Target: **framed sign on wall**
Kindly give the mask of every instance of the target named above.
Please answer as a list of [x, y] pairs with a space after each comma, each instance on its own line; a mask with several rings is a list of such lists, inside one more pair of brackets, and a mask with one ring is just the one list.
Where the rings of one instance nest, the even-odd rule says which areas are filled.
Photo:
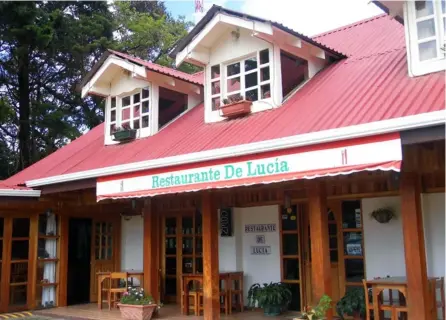
[[220, 223], [221, 237], [230, 237], [233, 235], [232, 216], [232, 208], [224, 208], [220, 210]]

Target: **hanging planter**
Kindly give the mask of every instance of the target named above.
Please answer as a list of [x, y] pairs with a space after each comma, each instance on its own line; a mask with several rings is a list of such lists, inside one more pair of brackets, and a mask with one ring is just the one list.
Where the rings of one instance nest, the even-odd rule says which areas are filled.
[[125, 127], [119, 127], [121, 128], [117, 128], [115, 132], [113, 132], [113, 140], [121, 142], [126, 141], [135, 140], [137, 131], [138, 130]]
[[224, 104], [220, 106], [219, 110], [220, 109], [223, 117], [232, 118], [243, 116], [250, 113], [251, 111], [252, 101], [246, 100], [241, 96], [238, 96], [240, 97], [229, 99], [224, 99], [223, 102]]
[[372, 218], [374, 218], [377, 222], [382, 223], [387, 223], [391, 220], [396, 217], [394, 210], [391, 208], [380, 208], [376, 210], [375, 210], [370, 214]]

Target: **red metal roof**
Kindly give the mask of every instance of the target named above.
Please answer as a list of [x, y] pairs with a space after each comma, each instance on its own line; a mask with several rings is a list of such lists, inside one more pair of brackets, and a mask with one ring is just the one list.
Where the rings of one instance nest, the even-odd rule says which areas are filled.
[[123, 59], [136, 63], [145, 67], [149, 70], [156, 72], [193, 83], [203, 85], [203, 77], [198, 74], [190, 74], [180, 71], [173, 69], [154, 63], [123, 53], [109, 49], [108, 51], [113, 54]]
[[445, 109], [444, 92], [445, 88], [444, 71], [414, 78], [408, 76], [403, 25], [385, 15], [381, 15], [352, 25], [317, 36], [318, 41], [347, 54], [348, 58], [337, 62], [319, 73], [278, 109], [257, 113], [244, 118], [210, 124], [204, 123], [204, 114], [203, 105], [198, 106], [155, 135], [126, 144], [108, 146], [104, 145], [104, 128], [103, 123], [63, 148], [7, 180], [10, 185], [21, 184], [26, 181], [111, 166], [226, 147], [301, 134], [355, 125], [436, 111]]
[[30, 188], [24, 187], [22, 186], [12, 185], [5, 183], [2, 179], [0, 182], [0, 190], [33, 190]]

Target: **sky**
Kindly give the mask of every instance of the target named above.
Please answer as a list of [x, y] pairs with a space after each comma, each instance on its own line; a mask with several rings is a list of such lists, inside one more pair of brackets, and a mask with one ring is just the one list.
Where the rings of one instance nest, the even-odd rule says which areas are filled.
[[[277, 22], [281, 23], [290, 28], [307, 36], [311, 36], [350, 24], [376, 15], [383, 14], [382, 10], [368, 0], [259, 0], [204, 0], [204, 4], [205, 10], [209, 9], [213, 4], [217, 4], [229, 9], [235, 10]], [[194, 21], [194, 0], [164, 0], [169, 11], [176, 16], [183, 15], [190, 21]]]

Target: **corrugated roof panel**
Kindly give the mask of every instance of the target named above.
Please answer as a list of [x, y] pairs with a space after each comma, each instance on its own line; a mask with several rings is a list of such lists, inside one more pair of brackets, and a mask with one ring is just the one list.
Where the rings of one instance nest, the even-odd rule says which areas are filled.
[[380, 16], [316, 37], [319, 41], [348, 54], [349, 58], [340, 61], [321, 71], [279, 108], [254, 114], [243, 118], [208, 124], [204, 123], [204, 109], [202, 105], [196, 107], [153, 136], [125, 144], [104, 146], [104, 128], [102, 124], [63, 148], [7, 180], [8, 185], [19, 184], [35, 179], [117, 165], [167, 157], [308, 133], [435, 111], [445, 109], [444, 92], [445, 88], [444, 71], [414, 78], [408, 76], [403, 26], [387, 16]]

